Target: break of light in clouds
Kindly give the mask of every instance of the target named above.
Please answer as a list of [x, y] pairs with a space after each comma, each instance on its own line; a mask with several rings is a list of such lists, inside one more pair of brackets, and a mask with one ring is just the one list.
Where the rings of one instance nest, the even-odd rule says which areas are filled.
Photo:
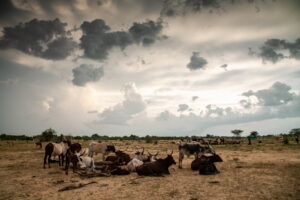
[[262, 134], [277, 134], [297, 127], [300, 121], [300, 32], [299, 15], [300, 3], [296, 0], [252, 0], [227, 1], [179, 0], [170, 1], [158, 0], [128, 0], [124, 1], [106, 0], [60, 1], [7, 0], [1, 1], [0, 36], [0, 132], [32, 135], [40, 133], [47, 128], [52, 127], [60, 133], [77, 135], [104, 134], [112, 136], [129, 134], [170, 136], [191, 135], [230, 135], [230, 130], [238, 128], [247, 132], [255, 130]]

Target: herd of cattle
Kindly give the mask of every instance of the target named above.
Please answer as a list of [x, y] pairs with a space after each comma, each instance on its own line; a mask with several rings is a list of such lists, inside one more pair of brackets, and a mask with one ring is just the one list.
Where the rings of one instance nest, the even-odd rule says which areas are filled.
[[[50, 169], [51, 157], [59, 156], [59, 166], [64, 166], [64, 160], [65, 162], [65, 173], [67, 176], [70, 163], [73, 167], [73, 172], [75, 172], [78, 167], [86, 170], [86, 174], [89, 171], [95, 172], [96, 169], [100, 169], [102, 173], [108, 173], [114, 175], [126, 175], [132, 172], [136, 172], [138, 175], [151, 176], [159, 176], [167, 174], [170, 174], [169, 169], [170, 165], [177, 165], [172, 155], [173, 151], [168, 154], [166, 158], [157, 158], [159, 152], [152, 154], [149, 152], [145, 155], [144, 150], [135, 152], [133, 157], [121, 150], [116, 150], [116, 146], [94, 141], [90, 143], [88, 148], [82, 148], [79, 143], [72, 143], [69, 141], [65, 141], [58, 143], [48, 143], [45, 148], [44, 167], [45, 169], [47, 162]], [[179, 148], [179, 168], [182, 168], [182, 162], [185, 156], [195, 155], [195, 159], [191, 165], [191, 170], [199, 170], [199, 174], [214, 174], [219, 173], [214, 164], [214, 162], [222, 162], [222, 159], [217, 155], [212, 147], [208, 144], [202, 144], [198, 142], [189, 143], [185, 142], [178, 144]], [[103, 155], [103, 161], [96, 163], [93, 158], [94, 155], [99, 153]], [[211, 156], [203, 155], [207, 153], [212, 154]], [[109, 153], [114, 153], [115, 155], [108, 156]]]

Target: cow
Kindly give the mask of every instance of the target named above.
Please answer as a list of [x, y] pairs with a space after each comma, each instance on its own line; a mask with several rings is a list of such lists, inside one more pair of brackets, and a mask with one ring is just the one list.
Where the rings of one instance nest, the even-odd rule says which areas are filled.
[[82, 148], [80, 151], [80, 155], [87, 156], [89, 155], [89, 148]]
[[128, 170], [131, 172], [135, 172], [137, 167], [141, 166], [142, 164], [143, 166], [143, 162], [136, 158], [133, 158], [127, 165]]
[[70, 163], [71, 162], [73, 166], [73, 171], [74, 173], [77, 166], [78, 160], [76, 155], [75, 154], [80, 152], [82, 148], [81, 145], [82, 144], [77, 143], [73, 143], [73, 145], [72, 143], [67, 151], [66, 156], [66, 157], [65, 174], [68, 175], [68, 170]]
[[191, 155], [195, 155], [195, 158], [198, 158], [200, 154], [201, 155], [205, 153], [215, 153], [213, 149], [210, 145], [204, 145], [197, 143], [199, 144], [189, 143], [183, 143], [179, 144], [179, 164], [178, 168], [182, 169], [182, 162], [184, 158], [184, 155], [190, 156]]
[[130, 162], [131, 159], [129, 155], [122, 151], [119, 150], [114, 153], [117, 155], [113, 156], [110, 156], [106, 157], [105, 161], [110, 161], [118, 165], [125, 165], [129, 162]]
[[159, 153], [158, 151], [156, 154], [151, 154], [149, 151], [148, 153], [148, 157], [145, 161], [144, 159], [145, 164], [147, 162], [153, 162], [157, 160], [157, 157]]
[[207, 162], [207, 161], [212, 163], [217, 162], [223, 162], [222, 158], [218, 155], [216, 154], [214, 154], [211, 156], [202, 155], [201, 157], [197, 158], [196, 159], [192, 161], [191, 165], [191, 169], [194, 170], [199, 170], [200, 167], [202, 163]]
[[192, 170], [199, 170], [199, 174], [202, 175], [211, 175], [220, 173], [217, 169], [214, 163], [215, 162], [223, 162], [223, 160], [216, 154], [211, 155], [213, 156], [207, 156], [203, 155], [199, 158], [197, 158], [192, 162], [191, 167]]
[[35, 143], [36, 147], [39, 147], [39, 149], [42, 149], [42, 142], [38, 141], [40, 142], [37, 142]]
[[48, 166], [50, 169], [50, 160], [51, 156], [59, 156], [59, 166], [63, 166], [64, 162], [64, 156], [65, 156], [70, 145], [70, 141], [62, 141], [64, 142], [56, 143], [48, 143], [45, 148], [44, 164], [44, 168], [45, 168], [47, 157], [48, 159]]
[[110, 152], [115, 152], [115, 147], [112, 145], [108, 145], [104, 143], [92, 142], [89, 145], [89, 156], [92, 157], [93, 157], [94, 153], [101, 153], [103, 157], [102, 156], [103, 161], [105, 160], [105, 156]]
[[142, 152], [138, 151], [135, 153], [134, 158], [138, 158], [137, 159], [143, 162], [149, 159], [147, 155], [144, 154], [144, 147], [141, 149], [143, 149]]
[[95, 170], [95, 168], [94, 159], [88, 156], [82, 156], [78, 154], [80, 153], [76, 153], [76, 154], [78, 158], [78, 163], [79, 167], [85, 169], [87, 173], [87, 170], [92, 170], [93, 173]]
[[170, 155], [169, 153], [166, 158], [162, 159], [159, 159], [153, 162], [145, 163], [143, 165], [139, 166], [136, 169], [136, 173], [137, 171], [138, 175], [151, 176], [161, 176], [165, 174], [170, 174], [169, 169], [168, 169], [171, 165], [176, 164], [176, 163], [172, 155], [173, 154], [173, 150]]

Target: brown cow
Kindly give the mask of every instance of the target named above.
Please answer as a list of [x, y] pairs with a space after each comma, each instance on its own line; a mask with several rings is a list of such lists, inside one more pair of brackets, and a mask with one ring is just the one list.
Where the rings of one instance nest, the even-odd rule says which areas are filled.
[[160, 176], [164, 174], [170, 174], [169, 169], [168, 169], [171, 165], [176, 164], [176, 163], [172, 155], [173, 152], [172, 150], [172, 153], [167, 155], [168, 156], [164, 159], [158, 159], [157, 161], [145, 163], [143, 165], [139, 166], [136, 169], [136, 173], [137, 171], [138, 175], [152, 176]]

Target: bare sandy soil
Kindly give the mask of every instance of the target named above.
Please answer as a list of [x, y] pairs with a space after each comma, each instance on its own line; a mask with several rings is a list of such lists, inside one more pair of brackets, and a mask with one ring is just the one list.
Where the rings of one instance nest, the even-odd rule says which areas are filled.
[[[124, 176], [97, 177], [95, 178], [80, 178], [78, 174], [73, 174], [72, 169], [67, 177], [57, 163], [52, 163], [52, 168], [42, 169], [44, 151], [36, 148], [34, 144], [21, 141], [22, 142], [15, 142], [14, 146], [9, 146], [4, 142], [0, 142], [0, 199], [94, 199], [141, 199], [145, 200], [156, 199], [185, 199], [189, 200], [216, 199], [251, 199], [256, 200], [265, 199], [300, 200], [300, 145], [293, 144], [285, 145], [275, 141], [249, 146], [245, 144], [237, 145], [229, 145], [215, 146], [217, 153], [223, 158], [224, 162], [216, 164], [221, 173], [216, 175], [205, 176], [199, 175], [197, 171], [192, 171], [190, 167], [193, 157], [185, 158], [183, 165], [183, 169], [178, 169], [177, 165], [170, 168], [171, 175], [163, 177], [141, 177], [134, 173]], [[133, 154], [137, 147], [143, 147], [153, 153], [160, 150], [160, 158], [165, 157], [167, 150], [174, 149], [174, 159], [178, 162], [178, 154], [177, 145], [171, 143], [171, 141], [159, 141], [157, 145], [151, 144], [145, 144], [144, 141], [125, 142], [119, 141], [114, 143], [118, 149], [124, 149], [129, 145], [128, 153]], [[67, 186], [83, 184], [93, 182], [97, 182], [75, 190], [59, 192], [57, 191]], [[101, 155], [98, 155], [95, 160], [101, 160]], [[87, 146], [88, 142], [84, 142], [83, 146]]]

